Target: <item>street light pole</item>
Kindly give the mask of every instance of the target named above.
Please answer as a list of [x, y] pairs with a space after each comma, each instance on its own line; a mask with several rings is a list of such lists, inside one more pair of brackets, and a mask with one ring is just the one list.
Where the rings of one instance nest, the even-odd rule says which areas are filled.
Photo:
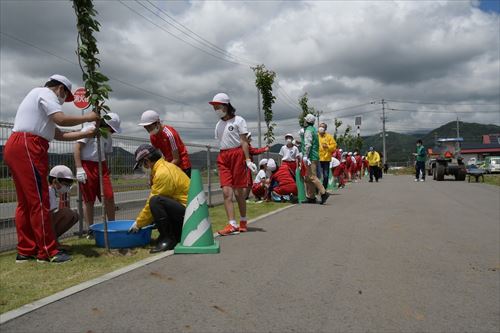
[[385, 125], [386, 121], [385, 112], [385, 105], [386, 103], [384, 99], [383, 98], [381, 102], [382, 106], [382, 135], [383, 163], [385, 165], [387, 160], [386, 149], [386, 130]]

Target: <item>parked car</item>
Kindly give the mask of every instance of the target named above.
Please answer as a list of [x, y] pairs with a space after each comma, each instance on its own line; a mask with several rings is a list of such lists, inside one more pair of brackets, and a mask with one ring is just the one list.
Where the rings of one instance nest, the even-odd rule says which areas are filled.
[[487, 173], [493, 173], [500, 172], [500, 156], [487, 156], [485, 159], [484, 167]]

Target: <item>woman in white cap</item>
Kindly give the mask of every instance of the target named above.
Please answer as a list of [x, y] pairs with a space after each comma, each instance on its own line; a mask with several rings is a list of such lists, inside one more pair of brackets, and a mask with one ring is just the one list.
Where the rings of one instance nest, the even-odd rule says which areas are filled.
[[297, 164], [299, 160], [299, 152], [298, 148], [294, 145], [293, 141], [294, 139], [292, 134], [289, 133], [285, 135], [285, 145], [282, 146], [278, 155], [282, 156], [281, 162], [283, 166], [284, 165], [288, 166], [294, 175], [297, 167]]
[[[249, 169], [253, 172], [257, 172], [257, 167], [252, 161], [249, 152], [248, 138], [247, 137], [248, 132], [246, 122], [242, 117], [235, 115], [235, 109], [231, 104], [228, 94], [218, 92], [210, 102], [219, 120], [215, 129], [215, 137], [219, 142], [220, 152], [217, 159], [220, 183], [223, 192], [224, 202], [228, 223], [224, 229], [218, 231], [219, 234], [224, 236], [247, 231], [246, 202], [246, 189], [248, 185]], [[239, 226], [235, 220], [234, 207], [232, 200], [233, 193], [238, 203], [240, 215], [240, 222]]]
[[[98, 168], [99, 158], [96, 138], [85, 138], [77, 141], [74, 148], [74, 157], [77, 174], [77, 179], [80, 184], [80, 190], [82, 194], [84, 206], [84, 214], [87, 228], [93, 224], [94, 208], [94, 204], [97, 197], [102, 203]], [[103, 190], [104, 204], [107, 218], [111, 221], [115, 221], [115, 208], [114, 197], [110, 174], [106, 160], [106, 154], [111, 154], [113, 151], [113, 145], [111, 137], [113, 133], [121, 133], [120, 120], [119, 116], [115, 113], [108, 113], [109, 119], [102, 118], [100, 128], [105, 129], [108, 133], [107, 137], [101, 136], [101, 153]], [[84, 124], [82, 131], [96, 128], [95, 123]]]
[[62, 112], [62, 103], [73, 101], [72, 87], [71, 83], [65, 76], [55, 74], [51, 76], [45, 86], [32, 89], [23, 100], [17, 110], [12, 133], [5, 145], [4, 152], [4, 161], [8, 165], [16, 187], [17, 199], [17, 207], [15, 216], [16, 228], [18, 240], [16, 261], [21, 262], [37, 258], [41, 261], [60, 262], [70, 260], [69, 256], [59, 252], [53, 229], [51, 225], [49, 211], [50, 207], [47, 177], [49, 172], [48, 154], [49, 142], [53, 140], [73, 141], [81, 138], [94, 136], [95, 131], [79, 132], [64, 132], [55, 126], [74, 126], [99, 119], [95, 112], [90, 112], [82, 116], [68, 115]]

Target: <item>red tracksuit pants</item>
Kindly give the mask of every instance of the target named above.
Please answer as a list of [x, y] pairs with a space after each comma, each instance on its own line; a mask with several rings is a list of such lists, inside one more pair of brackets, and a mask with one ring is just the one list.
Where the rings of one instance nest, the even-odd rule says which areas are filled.
[[11, 172], [16, 189], [18, 203], [15, 215], [15, 220], [18, 242], [17, 249], [19, 254], [27, 256], [35, 256], [40, 259], [46, 259], [53, 256], [58, 252], [55, 234], [51, 223], [49, 211], [50, 206], [47, 177], [49, 172], [48, 157], [49, 142], [43, 138], [29, 133], [19, 132], [13, 132], [7, 141], [4, 150], [4, 159]]

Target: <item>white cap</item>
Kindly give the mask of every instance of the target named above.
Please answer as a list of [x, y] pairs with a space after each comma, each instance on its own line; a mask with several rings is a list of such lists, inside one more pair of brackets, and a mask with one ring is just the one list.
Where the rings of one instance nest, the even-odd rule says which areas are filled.
[[49, 78], [49, 82], [50, 80], [54, 80], [57, 81], [61, 83], [67, 88], [69, 92], [67, 98], [66, 96], [65, 102], [71, 102], [75, 99], [74, 98], [72, 91], [72, 83], [64, 76], [58, 74], [54, 74]]
[[276, 170], [276, 163], [274, 159], [271, 158], [267, 160], [267, 166], [268, 170], [270, 170], [272, 172]]
[[310, 114], [307, 114], [304, 118], [307, 123], [314, 123], [316, 121], [316, 117], [312, 114], [308, 113]]
[[137, 125], [142, 126], [147, 126], [159, 121], [159, 115], [156, 111], [152, 110], [148, 110], [144, 112], [143, 112], [141, 116], [141, 122]]
[[292, 137], [290, 138], [294, 139], [293, 135], [291, 133], [287, 133], [285, 136], [285, 140], [287, 137]]
[[112, 128], [114, 132], [119, 134], [122, 131], [120, 126], [121, 122], [119, 117], [118, 114], [114, 113], [108, 113], [107, 116], [108, 116], [112, 119], [107, 119], [103, 118], [107, 125], [108, 125]]
[[57, 178], [69, 179], [73, 180], [74, 178], [73, 174], [71, 170], [71, 169], [66, 166], [62, 165], [57, 165], [50, 170], [49, 175], [49, 176]]
[[352, 154], [352, 152], [348, 152], [348, 156], [351, 156]]
[[259, 166], [261, 166], [268, 163], [268, 160], [266, 159], [262, 159], [261, 161], [260, 159]]
[[332, 156], [331, 163], [331, 167], [336, 167], [340, 165], [340, 161], [337, 159], [333, 157]]
[[340, 148], [339, 151], [342, 152], [343, 152], [343, 149]]
[[212, 101], [211, 101], [208, 103], [212, 105], [223, 104], [228, 104], [230, 103], [230, 99], [228, 95], [225, 93], [218, 93], [213, 97]]

